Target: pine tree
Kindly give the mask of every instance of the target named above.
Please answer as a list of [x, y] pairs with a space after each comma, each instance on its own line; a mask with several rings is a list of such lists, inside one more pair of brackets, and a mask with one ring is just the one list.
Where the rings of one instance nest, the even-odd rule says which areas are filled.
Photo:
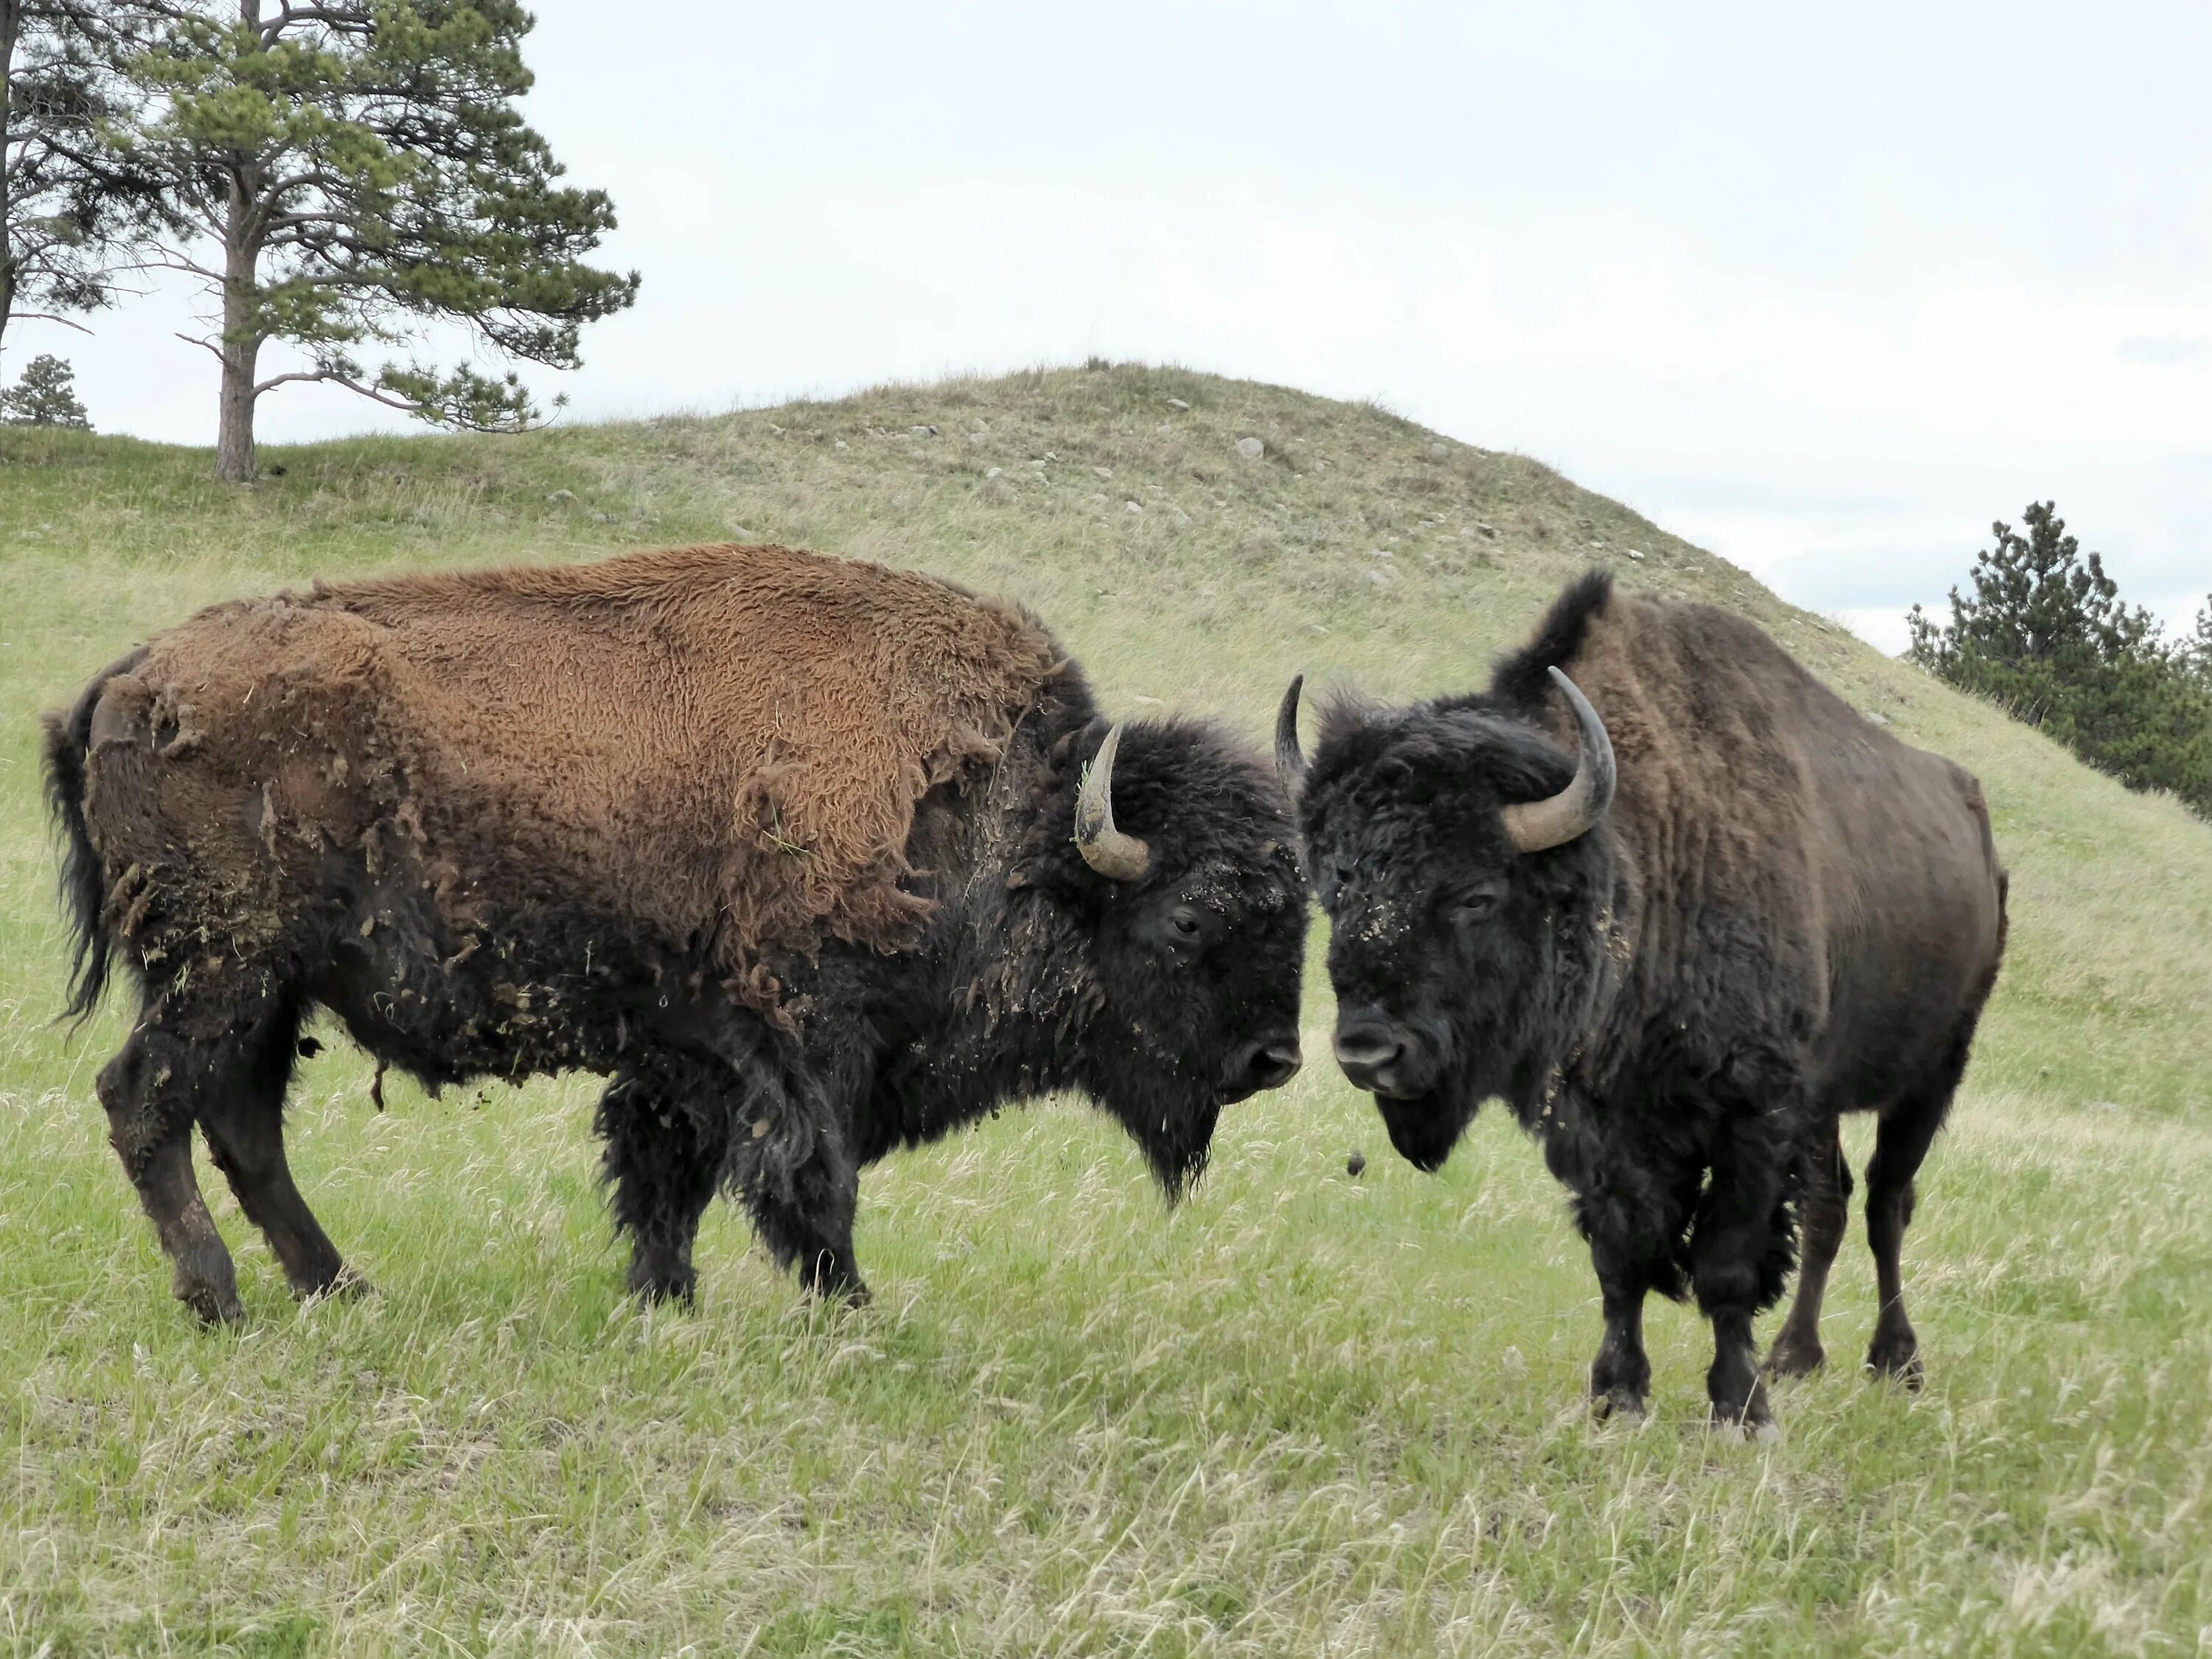
[[73, 369], [68, 362], [50, 354], [42, 354], [30, 361], [16, 386], [0, 391], [0, 423], [90, 429], [88, 410], [75, 394]]
[[2197, 613], [2192, 634], [2182, 647], [2182, 656], [2192, 673], [2208, 693], [2212, 693], [2212, 594], [2209, 594], [2205, 606]]
[[101, 124], [129, 114], [132, 93], [122, 64], [150, 38], [160, 0], [0, 0], [0, 340], [13, 319], [64, 323], [115, 298], [118, 277], [132, 268], [160, 205], [149, 185], [101, 143]]
[[[513, 106], [532, 83], [520, 47], [533, 21], [515, 0], [288, 0], [270, 15], [261, 0], [166, 0], [179, 18], [159, 50], [136, 59], [133, 71], [155, 107], [117, 141], [119, 156], [161, 179], [188, 235], [167, 247], [164, 261], [204, 281], [220, 316], [200, 343], [221, 362], [217, 475], [238, 482], [254, 476], [253, 421], [258, 398], [276, 386], [301, 380], [331, 383], [431, 421], [487, 430], [527, 425], [537, 412], [518, 375], [489, 376], [465, 364], [446, 374], [411, 362], [366, 370], [355, 350], [417, 340], [429, 322], [456, 319], [501, 356], [566, 369], [578, 366], [580, 326], [633, 303], [639, 278], [595, 269], [582, 261], [616, 222], [605, 193], [557, 185], [562, 168]], [[258, 379], [261, 349], [273, 339], [302, 348], [308, 367]]]
[[1977, 555], [1971, 599], [1951, 590], [1951, 623], [1940, 626], [1916, 605], [1909, 615], [1910, 658], [1954, 685], [1990, 699], [2134, 788], [2166, 788], [2212, 816], [2212, 689], [2191, 672], [2191, 647], [2166, 645], [2155, 617], [2122, 600], [2098, 553], [2083, 554], [2050, 501], [2025, 509], [2026, 538], [2001, 521], [1993, 526], [1996, 545]]

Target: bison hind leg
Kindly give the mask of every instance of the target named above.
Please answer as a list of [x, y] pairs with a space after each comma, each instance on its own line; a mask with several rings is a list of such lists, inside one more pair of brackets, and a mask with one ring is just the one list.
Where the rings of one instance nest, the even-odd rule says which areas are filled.
[[197, 1085], [205, 1060], [196, 1046], [162, 1029], [150, 1018], [143, 1018], [119, 1052], [100, 1070], [95, 1087], [110, 1123], [110, 1139], [173, 1267], [173, 1293], [207, 1324], [237, 1324], [244, 1320], [232, 1259], [205, 1206], [192, 1166], [191, 1139]]
[[1923, 1378], [1916, 1333], [1905, 1309], [1900, 1249], [1916, 1206], [1916, 1175], [1948, 1111], [1955, 1077], [1937, 1092], [1909, 1097], [1883, 1115], [1877, 1130], [1875, 1149], [1866, 1170], [1868, 1238], [1876, 1265], [1879, 1310], [1866, 1363], [1869, 1371], [1917, 1390]]
[[1814, 1134], [1815, 1151], [1807, 1167], [1802, 1202], [1802, 1244], [1796, 1296], [1789, 1315], [1775, 1339], [1765, 1364], [1768, 1375], [1786, 1378], [1808, 1375], [1825, 1363], [1826, 1352], [1819, 1334], [1826, 1288], [1847, 1223], [1852, 1178], [1840, 1145], [1838, 1115], [1831, 1113], [1826, 1127]]

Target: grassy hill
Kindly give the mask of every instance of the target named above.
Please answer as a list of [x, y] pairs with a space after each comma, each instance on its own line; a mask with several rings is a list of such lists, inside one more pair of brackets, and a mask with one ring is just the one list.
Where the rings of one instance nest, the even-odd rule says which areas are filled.
[[[205, 453], [70, 434], [0, 433], [0, 1644], [143, 1649], [842, 1652], [2198, 1651], [2212, 1615], [2212, 826], [2087, 771], [2048, 742], [1778, 600], [1740, 571], [1527, 459], [1446, 441], [1379, 410], [1176, 371], [1121, 368], [879, 390], [835, 403], [496, 439], [375, 439], [265, 453], [275, 475], [249, 491], [214, 485]], [[1118, 1129], [1068, 1103], [1015, 1115], [866, 1177], [860, 1246], [878, 1301], [858, 1313], [810, 1308], [720, 1210], [702, 1237], [700, 1310], [644, 1316], [625, 1303], [588, 1137], [592, 1079], [368, 1104], [366, 1066], [342, 1042], [304, 1067], [293, 1099], [295, 1166], [334, 1238], [380, 1287], [369, 1301], [295, 1310], [258, 1237], [210, 1184], [250, 1310], [242, 1336], [193, 1328], [106, 1146], [89, 1080], [120, 1036], [112, 1011], [73, 1042], [55, 1029], [61, 951], [35, 769], [34, 716], [135, 640], [208, 600], [333, 574], [592, 555], [641, 544], [769, 538], [932, 569], [1032, 604], [1083, 659], [1109, 706], [1215, 708], [1260, 737], [1287, 676], [1343, 677], [1391, 697], [1468, 684], [1577, 570], [1740, 608], [1858, 705], [1981, 774], [2013, 876], [2013, 947], [1954, 1127], [1931, 1158], [1907, 1260], [1930, 1384], [1914, 1398], [1860, 1380], [1873, 1290], [1856, 1222], [1831, 1299], [1829, 1373], [1780, 1392], [1784, 1444], [1743, 1449], [1704, 1431], [1700, 1322], [1654, 1308], [1655, 1415], [1642, 1431], [1591, 1427], [1578, 1402], [1600, 1326], [1586, 1256], [1531, 1146], [1488, 1118], [1437, 1179], [1396, 1163], [1368, 1105], [1327, 1064], [1328, 987], [1309, 981], [1306, 1074], [1227, 1115], [1198, 1199], [1168, 1216]]]

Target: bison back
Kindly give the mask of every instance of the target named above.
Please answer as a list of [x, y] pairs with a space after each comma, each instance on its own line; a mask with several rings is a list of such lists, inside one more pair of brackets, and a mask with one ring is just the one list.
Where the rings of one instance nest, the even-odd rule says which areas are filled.
[[761, 953], [812, 945], [823, 932], [889, 949], [905, 942], [926, 906], [899, 887], [915, 805], [926, 791], [995, 754], [1060, 658], [1034, 619], [925, 577], [781, 549], [718, 547], [633, 556], [592, 565], [386, 579], [217, 607], [155, 639], [144, 661], [106, 689], [116, 732], [131, 732], [139, 846], [118, 847], [118, 858], [192, 864], [204, 899], [280, 919], [313, 886], [315, 862], [335, 849], [414, 862], [459, 929], [481, 924], [501, 904], [577, 901], [640, 921], [675, 944], [708, 951], [725, 974], [762, 994]]

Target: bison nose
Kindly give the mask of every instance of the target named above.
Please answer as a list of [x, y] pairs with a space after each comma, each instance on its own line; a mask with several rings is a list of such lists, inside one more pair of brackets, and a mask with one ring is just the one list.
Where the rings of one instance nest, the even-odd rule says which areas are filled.
[[1391, 1027], [1378, 1019], [1361, 1019], [1340, 1028], [1334, 1039], [1334, 1053], [1341, 1071], [1356, 1087], [1371, 1091], [1377, 1088], [1382, 1073], [1404, 1053], [1404, 1042]]
[[1260, 1091], [1275, 1088], [1287, 1082], [1302, 1066], [1302, 1054], [1295, 1036], [1265, 1039], [1248, 1046], [1232, 1066], [1222, 1092], [1226, 1103], [1231, 1103]]
[[1298, 1072], [1302, 1065], [1302, 1052], [1295, 1038], [1286, 1041], [1277, 1041], [1259, 1048], [1248, 1061], [1247, 1074], [1256, 1090], [1269, 1090], [1282, 1085]]

